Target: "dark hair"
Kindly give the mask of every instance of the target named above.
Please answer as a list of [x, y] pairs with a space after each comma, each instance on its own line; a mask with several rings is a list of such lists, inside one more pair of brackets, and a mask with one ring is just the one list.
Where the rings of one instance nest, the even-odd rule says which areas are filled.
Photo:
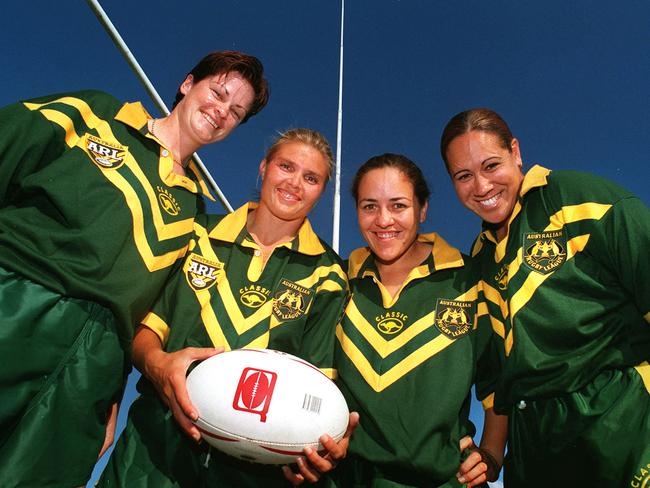
[[450, 144], [455, 138], [466, 133], [474, 130], [487, 132], [496, 135], [501, 143], [502, 147], [511, 152], [513, 136], [507, 124], [500, 115], [490, 109], [484, 108], [473, 108], [459, 113], [450, 119], [444, 129], [441, 137], [440, 148], [441, 155], [448, 170], [449, 168], [449, 162], [447, 158], [447, 151]]
[[[244, 123], [251, 117], [261, 111], [268, 102], [269, 94], [268, 82], [264, 77], [263, 66], [259, 59], [253, 56], [237, 51], [217, 51], [209, 54], [200, 60], [188, 74], [193, 76], [193, 81], [198, 82], [207, 77], [223, 73], [227, 74], [234, 71], [240, 74], [245, 80], [249, 82], [255, 94], [253, 101], [250, 108], [240, 123]], [[173, 106], [174, 107], [183, 99], [184, 94], [178, 89]]]
[[418, 166], [404, 155], [390, 153], [386, 153], [381, 155], [375, 156], [366, 161], [357, 171], [353, 180], [351, 191], [356, 203], [358, 203], [358, 191], [360, 183], [364, 176], [372, 170], [386, 167], [395, 168], [405, 175], [413, 185], [415, 195], [421, 207], [427, 202], [430, 195], [430, 190], [421, 170]]

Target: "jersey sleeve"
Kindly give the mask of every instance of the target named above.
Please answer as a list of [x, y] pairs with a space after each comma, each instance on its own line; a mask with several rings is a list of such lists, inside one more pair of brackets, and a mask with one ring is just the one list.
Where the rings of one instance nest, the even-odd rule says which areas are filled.
[[335, 379], [337, 374], [334, 364], [335, 328], [342, 316], [348, 293], [348, 282], [342, 269], [337, 263], [331, 270], [318, 284], [315, 291], [315, 296], [310, 306], [309, 314], [301, 344], [301, 352], [300, 356], [317, 366], [330, 378]]
[[12, 201], [13, 197], [19, 190], [23, 181], [28, 175], [56, 158], [65, 151], [65, 144], [63, 136], [37, 111], [30, 110], [22, 103], [16, 103], [0, 109], [0, 207], [5, 207]]
[[604, 266], [609, 266], [618, 278], [620, 285], [633, 300], [641, 315], [650, 323], [650, 280], [648, 276], [650, 269], [650, 261], [647, 256], [650, 251], [650, 209], [639, 199], [635, 197], [626, 197], [614, 204], [602, 221], [597, 235], [598, 239], [604, 242], [607, 249], [607, 262], [603, 262]]
[[180, 302], [179, 293], [184, 281], [182, 265], [183, 259], [179, 263], [175, 264], [174, 272], [172, 272], [160, 294], [153, 304], [151, 309], [142, 320], [141, 324], [147, 327], [157, 334], [163, 344], [163, 348], [167, 345], [172, 325], [174, 321], [174, 312], [178, 307], [174, 306]]

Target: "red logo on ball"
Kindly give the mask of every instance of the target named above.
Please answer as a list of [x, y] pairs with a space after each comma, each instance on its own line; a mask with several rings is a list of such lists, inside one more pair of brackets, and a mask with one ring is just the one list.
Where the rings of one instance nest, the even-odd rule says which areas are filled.
[[277, 377], [277, 373], [248, 367], [242, 371], [233, 402], [233, 408], [237, 410], [258, 414], [260, 415], [260, 421], [265, 423]]

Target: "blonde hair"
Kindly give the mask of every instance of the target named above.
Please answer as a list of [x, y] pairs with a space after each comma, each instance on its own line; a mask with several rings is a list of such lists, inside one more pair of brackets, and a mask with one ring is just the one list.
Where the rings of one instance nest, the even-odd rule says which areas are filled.
[[271, 160], [281, 145], [291, 142], [300, 142], [309, 145], [321, 153], [325, 157], [327, 164], [327, 181], [331, 177], [334, 165], [332, 151], [330, 145], [324, 135], [317, 131], [306, 128], [294, 128], [279, 134], [279, 135], [267, 151], [265, 157], [267, 161]]

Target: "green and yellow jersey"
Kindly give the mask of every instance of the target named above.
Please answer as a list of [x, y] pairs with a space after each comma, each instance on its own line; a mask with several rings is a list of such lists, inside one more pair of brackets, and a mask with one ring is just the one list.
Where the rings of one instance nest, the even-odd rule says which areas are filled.
[[592, 175], [568, 171], [552, 171], [536, 165], [525, 175], [519, 199], [510, 218], [507, 237], [498, 242], [487, 224], [474, 245], [473, 254], [480, 260], [484, 292], [493, 328], [501, 339], [499, 350], [502, 368], [495, 390], [494, 411], [510, 414], [505, 480], [507, 486], [641, 486], [636, 476], [650, 464], [650, 288], [648, 250], [650, 246], [650, 211], [638, 198], [610, 182]]
[[552, 396], [576, 390], [588, 383], [602, 370], [635, 366], [650, 381], [647, 363], [650, 357], [650, 290], [648, 250], [650, 246], [650, 211], [640, 200], [612, 183], [588, 174], [566, 171], [552, 171], [535, 165], [525, 176], [519, 200], [508, 223], [508, 237], [497, 243], [490, 229], [486, 228], [474, 245], [473, 254], [480, 258], [485, 294], [494, 330], [503, 340], [504, 368], [495, 396], [495, 410], [505, 413], [510, 406], [523, 399]]
[[339, 258], [313, 231], [306, 219], [295, 238], [277, 247], [264, 266], [260, 248], [248, 233], [245, 226], [248, 213], [257, 205], [250, 202], [227, 216], [205, 216], [206, 223], [197, 221], [195, 238], [181, 269], [174, 276], [143, 323], [158, 334], [168, 352], [187, 347], [201, 347], [222, 346], [227, 350], [250, 347], [277, 349], [302, 357], [333, 375], [334, 327], [341, 314], [347, 288], [347, 280]]
[[199, 194], [209, 195], [194, 163], [190, 163], [187, 177], [176, 175], [172, 170], [172, 153], [147, 131], [148, 115], [140, 103], [123, 104], [108, 94], [96, 91], [82, 92], [54, 95], [8, 106], [0, 110], [0, 266], [13, 271], [60, 294], [96, 302], [109, 307], [118, 318], [123, 338], [131, 338], [133, 324], [142, 318], [162, 287], [174, 263], [185, 255], [193, 229], [194, 216], [204, 208]]
[[390, 480], [390, 486], [439, 486], [453, 479], [461, 461], [459, 441], [464, 435], [474, 435], [475, 429], [469, 419], [471, 388], [476, 379], [479, 360], [485, 357], [491, 334], [484, 305], [480, 304], [478, 267], [468, 265], [467, 258], [437, 235], [433, 233], [419, 236], [419, 240], [433, 245], [432, 252], [421, 265], [413, 269], [396, 295], [392, 297], [383, 286], [373, 256], [367, 248], [358, 249], [350, 255], [348, 272], [351, 297], [337, 331], [338, 343], [336, 361], [339, 372], [339, 383], [351, 409], [360, 412], [360, 424], [352, 436], [349, 451], [349, 460], [333, 473], [340, 486], [373, 486], [381, 480]]
[[[293, 354], [309, 361], [330, 377], [335, 379], [334, 356], [335, 330], [347, 297], [347, 279], [340, 259], [313, 231], [308, 221], [304, 222], [295, 238], [275, 248], [265, 264], [259, 247], [246, 230], [247, 214], [257, 205], [250, 202], [227, 216], [206, 216], [196, 223], [196, 233], [183, 264], [172, 277], [143, 323], [160, 337], [166, 351], [175, 351], [187, 347], [223, 347], [227, 350], [252, 347], [276, 349]], [[256, 465], [230, 458], [214, 450], [209, 455], [195, 446], [176, 426], [175, 421], [147, 381], [141, 380], [139, 388], [143, 395], [132, 406], [125, 432], [119, 441], [99, 486], [152, 486], [177, 486], [174, 480], [181, 480], [189, 486], [198, 486], [199, 480], [205, 480], [205, 486], [243, 487], [248, 486], [287, 486], [280, 468]]]

